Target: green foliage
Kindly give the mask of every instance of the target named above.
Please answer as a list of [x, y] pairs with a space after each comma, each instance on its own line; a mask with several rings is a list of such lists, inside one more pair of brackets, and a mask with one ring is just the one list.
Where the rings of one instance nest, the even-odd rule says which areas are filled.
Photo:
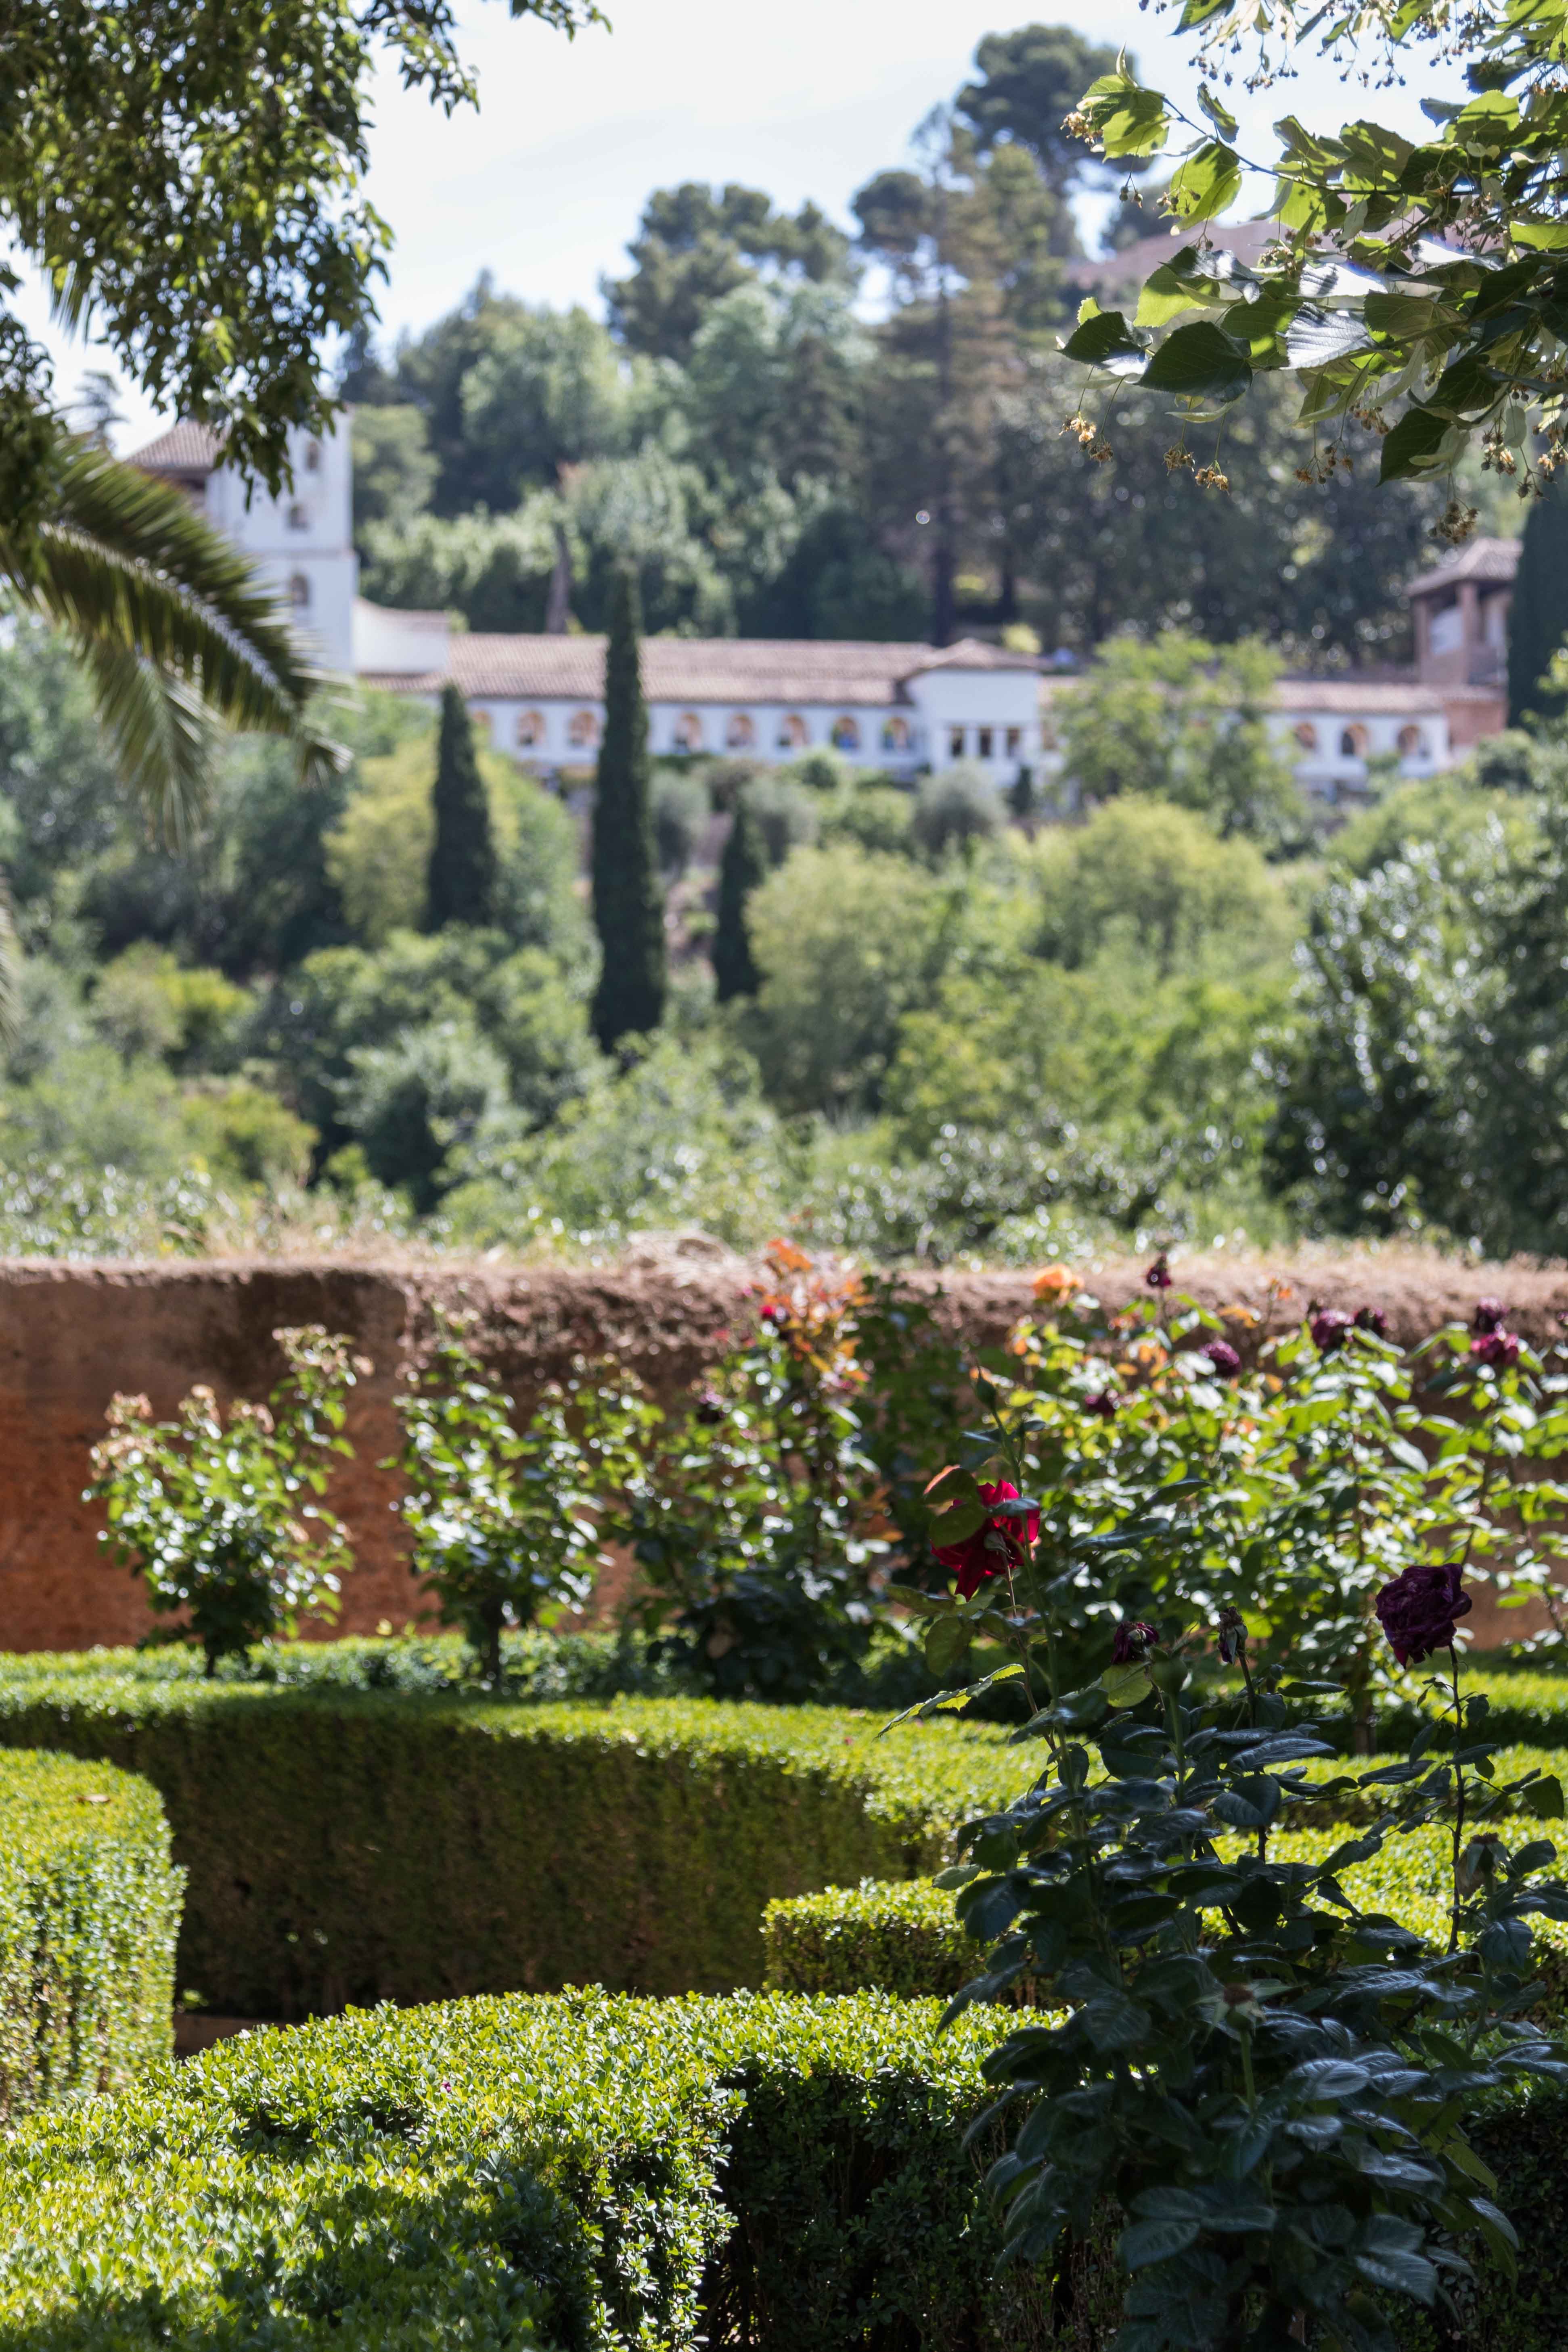
[[[837, 2352], [885, 2314], [922, 2342], [1024, 2342], [1016, 2294], [987, 2276], [995, 2240], [959, 2128], [978, 2102], [978, 2063], [992, 2036], [978, 2023], [937, 2040], [935, 2010], [880, 2000], [636, 2003], [588, 1991], [561, 1999], [454, 2004], [411, 2020], [392, 2011], [234, 2042], [153, 2082], [91, 2125], [66, 2117], [28, 2127], [7, 2170], [4, 2224], [24, 2252], [6, 2281], [0, 2326], [53, 2352], [113, 2340], [136, 2352], [173, 2328], [187, 2337], [259, 2326], [307, 2346], [403, 2351], [457, 2334], [482, 2346], [549, 2344], [568, 2352], [624, 2352], [650, 2342], [689, 2352], [715, 2336], [795, 2352]], [[209, 2212], [220, 2184], [226, 2229], [215, 2241]]]
[[904, 1997], [952, 1999], [973, 1975], [976, 1947], [955, 1916], [951, 1893], [927, 1879], [879, 1884], [864, 1880], [858, 1888], [836, 1887], [769, 1903], [763, 1918], [769, 1988], [787, 1993], [846, 1995], [873, 1989]]
[[639, 659], [640, 608], [636, 579], [626, 570], [616, 583], [605, 661], [605, 722], [596, 773], [592, 849], [593, 906], [603, 961], [592, 1013], [594, 1029], [602, 1048], [608, 1052], [626, 1035], [653, 1032], [662, 1017], [667, 985], [663, 905], [658, 884], [651, 824], [647, 710], [642, 693]]
[[735, 810], [721, 856], [717, 889], [716, 924], [712, 945], [712, 959], [719, 1003], [756, 995], [761, 977], [752, 950], [747, 917], [747, 902], [766, 877], [767, 862], [762, 830], [748, 791], [744, 788], [736, 798]]
[[1551, 677], [1553, 658], [1568, 635], [1568, 510], [1561, 487], [1553, 478], [1544, 495], [1531, 503], [1522, 538], [1509, 619], [1508, 660], [1509, 722], [1517, 728], [1530, 718], [1559, 715], [1563, 700]]
[[1197, 811], [1209, 818], [1224, 838], [1241, 833], [1270, 843], [1300, 834], [1303, 815], [1289, 766], [1266, 722], [1270, 693], [1280, 665], [1261, 640], [1248, 637], [1224, 648], [1168, 630], [1150, 644], [1121, 636], [1109, 641], [1090, 676], [1056, 698], [1068, 775], [1081, 793], [1096, 801], [1130, 792]]
[[678, 188], [653, 192], [644, 208], [637, 237], [627, 248], [635, 267], [630, 278], [605, 285], [612, 331], [632, 351], [658, 358], [685, 360], [710, 307], [752, 281], [757, 265], [770, 265], [816, 284], [847, 274], [848, 242], [815, 205], [806, 202], [794, 218], [777, 213], [764, 193], [731, 184], [719, 194], [701, 184], [687, 183]]
[[442, 1623], [461, 1628], [489, 1685], [500, 1685], [502, 1627], [552, 1622], [563, 1608], [581, 1608], [605, 1559], [604, 1532], [594, 1515], [635, 1475], [634, 1442], [649, 1416], [610, 1365], [581, 1366], [565, 1383], [550, 1383], [533, 1401], [520, 1428], [514, 1401], [491, 1387], [459, 1321], [439, 1316], [434, 1346], [415, 1389], [395, 1401], [405, 1436], [400, 1465], [407, 1486], [396, 1507], [413, 1538], [412, 1570], [435, 1596]]
[[443, 690], [433, 802], [434, 829], [426, 880], [426, 920], [435, 932], [455, 924], [481, 929], [494, 918], [497, 886], [497, 859], [490, 832], [488, 798], [477, 765], [472, 729], [465, 701], [456, 686], [449, 684]]
[[118, 1394], [109, 1408], [109, 1434], [91, 1452], [94, 1480], [88, 1496], [104, 1503], [109, 1525], [100, 1538], [114, 1558], [142, 1578], [151, 1606], [160, 1614], [184, 1612], [183, 1620], [156, 1638], [200, 1645], [210, 1677], [219, 1660], [295, 1626], [300, 1612], [331, 1613], [350, 1554], [346, 1529], [319, 1501], [328, 1480], [326, 1456], [353, 1453], [342, 1433], [346, 1396], [362, 1367], [343, 1339], [307, 1327], [273, 1333], [289, 1370], [265, 1407], [239, 1400], [224, 1413], [210, 1388], [198, 1385], [182, 1402], [177, 1422], [155, 1423], [147, 1397]]
[[711, 804], [706, 784], [687, 771], [663, 767], [653, 774], [650, 800], [654, 842], [658, 866], [666, 876], [679, 877], [686, 872], [703, 836]]
[[412, 404], [358, 406], [352, 419], [352, 449], [353, 478], [353, 519], [356, 533], [371, 523], [386, 522], [404, 531], [428, 505], [439, 467], [429, 446], [427, 426], [422, 412]]
[[363, 1644], [350, 1687], [317, 1668], [280, 1684], [205, 1678], [194, 1660], [117, 1653], [8, 1659], [0, 1676], [0, 1744], [56, 1748], [130, 1766], [160, 1791], [187, 1880], [178, 1981], [224, 2014], [295, 2016], [384, 1999], [408, 2003], [473, 1993], [589, 1982], [663, 1993], [762, 1983], [761, 1913], [771, 1897], [940, 1868], [962, 1820], [1003, 1804], [1020, 1784], [1019, 1762], [990, 1724], [910, 1727], [879, 1740], [877, 1719], [838, 1708], [722, 1705], [699, 1698], [518, 1704], [478, 1696], [454, 1660], [435, 1687], [391, 1688], [397, 1644]]
[[170, 2055], [175, 1935], [179, 1925], [182, 1874], [171, 1863], [169, 1829], [158, 1799], [145, 1781], [111, 1767], [23, 1750], [0, 1755], [0, 2123], [9, 2129], [34, 2108], [72, 2105], [101, 2093], [124, 2092], [147, 2067]]
[[995, 783], [980, 765], [962, 761], [922, 779], [918, 787], [910, 824], [914, 840], [934, 859], [940, 860], [948, 850], [993, 838], [1003, 825], [1003, 807]]

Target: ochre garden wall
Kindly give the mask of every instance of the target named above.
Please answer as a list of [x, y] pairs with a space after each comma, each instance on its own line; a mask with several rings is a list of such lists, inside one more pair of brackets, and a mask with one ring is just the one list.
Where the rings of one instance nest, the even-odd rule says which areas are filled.
[[[738, 1258], [676, 1255], [611, 1269], [521, 1272], [487, 1267], [398, 1268], [294, 1261], [80, 1265], [0, 1262], [0, 1649], [67, 1649], [135, 1640], [151, 1622], [137, 1583], [100, 1554], [98, 1510], [81, 1500], [90, 1449], [115, 1390], [143, 1391], [164, 1415], [195, 1381], [209, 1381], [222, 1397], [265, 1395], [281, 1370], [273, 1330], [312, 1321], [349, 1334], [375, 1369], [355, 1395], [348, 1427], [356, 1456], [339, 1470], [331, 1499], [351, 1527], [360, 1564], [346, 1586], [338, 1631], [364, 1633], [410, 1621], [420, 1604], [400, 1550], [393, 1475], [378, 1467], [398, 1442], [391, 1403], [398, 1379], [427, 1335], [432, 1301], [466, 1302], [481, 1314], [487, 1354], [521, 1395], [581, 1354], [614, 1353], [667, 1397], [695, 1379], [743, 1315], [759, 1270]], [[1292, 1296], [1277, 1316], [1293, 1318], [1309, 1300], [1352, 1308], [1370, 1296], [1389, 1314], [1392, 1335], [1410, 1344], [1454, 1317], [1468, 1318], [1477, 1297], [1489, 1290], [1507, 1299], [1514, 1326], [1540, 1343], [1560, 1336], [1557, 1309], [1568, 1310], [1568, 1275], [1414, 1262], [1237, 1267], [1219, 1260], [1177, 1262], [1177, 1284], [1212, 1305], [1263, 1304], [1271, 1281], [1289, 1283]], [[1027, 1275], [945, 1275], [940, 1278], [948, 1313], [976, 1346], [998, 1341], [1032, 1302]], [[1142, 1265], [1101, 1269], [1092, 1279], [1100, 1297], [1117, 1303], [1141, 1288]], [[1500, 1631], [1528, 1630], [1516, 1614]]]

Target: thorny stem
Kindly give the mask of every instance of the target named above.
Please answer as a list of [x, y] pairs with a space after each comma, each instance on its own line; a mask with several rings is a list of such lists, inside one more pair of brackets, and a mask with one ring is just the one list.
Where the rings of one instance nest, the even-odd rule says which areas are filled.
[[[1462, 1767], [1456, 1761], [1456, 1808], [1452, 1837], [1451, 1900], [1450, 1929], [1447, 1948], [1450, 1955], [1456, 1951], [1458, 1940], [1460, 1903], [1458, 1874], [1466, 1816], [1466, 1785]], [[1463, 1739], [1463, 1719], [1459, 1686], [1459, 1663], [1456, 1644], [1448, 1643], [1451, 1670], [1455, 1728], [1456, 1756], [1461, 1748]]]
[[[1244, 1631], [1237, 1640], [1237, 1657], [1242, 1670], [1247, 1695], [1249, 1726], [1255, 1731], [1258, 1727], [1257, 1699], [1247, 1655], [1247, 1638]], [[1267, 1822], [1259, 1826], [1257, 1834], [1258, 1857], [1260, 1863], [1267, 1861], [1268, 1826]]]

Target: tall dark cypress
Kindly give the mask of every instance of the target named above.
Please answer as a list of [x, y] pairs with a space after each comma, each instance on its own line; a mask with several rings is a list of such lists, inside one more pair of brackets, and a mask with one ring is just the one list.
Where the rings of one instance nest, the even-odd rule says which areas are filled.
[[605, 725], [597, 767], [592, 847], [593, 912], [602, 950], [602, 969], [593, 1004], [593, 1025], [601, 1045], [608, 1052], [626, 1034], [657, 1029], [664, 1009], [667, 972], [663, 902], [658, 882], [652, 826], [647, 711], [642, 691], [639, 658], [640, 604], [635, 575], [624, 569], [616, 576], [612, 591], [605, 679]]
[[497, 880], [496, 859], [486, 791], [479, 771], [470, 720], [463, 699], [456, 686], [447, 683], [443, 692], [434, 799], [435, 834], [427, 871], [427, 929], [434, 933], [452, 924], [484, 926], [493, 919]]
[[719, 1002], [756, 994], [761, 977], [753, 958], [745, 916], [746, 901], [767, 874], [767, 857], [760, 827], [743, 789], [738, 795], [732, 824], [724, 846], [719, 875], [712, 958]]
[[1568, 493], [1553, 477], [1545, 495], [1531, 503], [1524, 530], [1509, 621], [1509, 724], [1514, 727], [1532, 712], [1555, 713], [1562, 700], [1545, 683], [1553, 655], [1568, 636]]

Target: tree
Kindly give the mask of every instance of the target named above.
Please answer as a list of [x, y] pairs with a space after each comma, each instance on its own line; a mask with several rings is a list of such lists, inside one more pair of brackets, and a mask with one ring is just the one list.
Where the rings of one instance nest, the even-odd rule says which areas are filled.
[[1562, 698], [1550, 678], [1553, 657], [1568, 637], [1568, 501], [1560, 484], [1553, 480], [1550, 491], [1532, 504], [1524, 530], [1509, 621], [1508, 674], [1510, 726], [1516, 727], [1530, 714], [1551, 715], [1561, 709]]
[[745, 908], [752, 893], [765, 880], [769, 868], [765, 845], [744, 789], [738, 794], [732, 824], [724, 845], [720, 868], [712, 957], [719, 1002], [725, 1003], [738, 996], [755, 996], [762, 980], [752, 951]]
[[689, 183], [651, 194], [628, 251], [635, 267], [630, 277], [601, 283], [613, 332], [634, 352], [685, 362], [698, 330], [713, 303], [765, 272], [820, 284], [849, 275], [849, 242], [814, 204], [805, 203], [794, 216], [776, 212], [765, 193], [731, 183], [719, 194], [704, 184]]
[[[983, 151], [1005, 139], [1028, 148], [1056, 196], [1064, 198], [1084, 181], [1103, 182], [1110, 176], [1087, 152], [1081, 140], [1064, 128], [1064, 121], [1091, 81], [1116, 69], [1116, 51], [1088, 41], [1069, 26], [1030, 24], [1009, 34], [986, 36], [978, 45], [974, 63], [981, 79], [963, 88], [954, 102], [957, 113], [972, 126]], [[1070, 231], [1071, 215], [1064, 210], [1061, 218]], [[1058, 249], [1070, 253], [1076, 247], [1064, 241]], [[1114, 177], [1125, 179], [1125, 168]]]
[[[447, 110], [476, 94], [456, 48], [455, 10], [442, 0], [195, 0], [175, 16], [146, 3], [110, 10], [86, 0], [44, 8], [9, 0], [0, 12], [5, 73], [0, 131], [0, 229], [44, 274], [64, 322], [92, 329], [153, 404], [223, 428], [230, 465], [277, 490], [287, 477], [289, 427], [324, 428], [337, 404], [318, 380], [321, 341], [363, 322], [391, 235], [364, 194], [370, 87], [382, 53]], [[21, 540], [46, 509], [54, 457], [47, 361], [2, 301], [21, 281], [0, 268], [0, 519]], [[508, 0], [513, 16], [531, 15], [567, 31], [600, 19], [593, 0]]]
[[[1085, 90], [1072, 125], [1105, 162], [1135, 166], [1183, 142], [1164, 202], [1194, 236], [1147, 281], [1134, 320], [1090, 303], [1065, 350], [1119, 384], [1138, 380], [1197, 415], [1241, 400], [1258, 374], [1289, 368], [1306, 379], [1301, 420], [1314, 434], [1313, 472], [1331, 475], [1352, 421], [1377, 436], [1383, 481], [1425, 477], [1447, 482], [1450, 496], [1442, 535], [1461, 541], [1474, 526], [1475, 509], [1454, 493], [1455, 466], [1476, 440], [1489, 466], [1536, 487], [1568, 457], [1568, 395], [1560, 378], [1564, 102], [1559, 85], [1562, 9], [1458, 11], [1377, 0], [1355, 16], [1355, 65], [1377, 87], [1424, 72], [1415, 53], [1466, 69], [1468, 99], [1422, 100], [1432, 131], [1418, 143], [1364, 118], [1329, 135], [1288, 115], [1275, 126], [1280, 146], [1270, 207], [1278, 238], [1254, 268], [1204, 244], [1205, 225], [1232, 210], [1254, 165], [1236, 146], [1237, 124], [1215, 89], [1245, 68], [1234, 62], [1250, 31], [1258, 44], [1249, 89], [1289, 73], [1294, 47], [1323, 22], [1304, 0], [1285, 0], [1264, 13], [1199, 5], [1182, 16], [1208, 82], [1200, 85], [1201, 124], [1162, 93], [1141, 86], [1125, 58]], [[1322, 47], [1348, 57], [1348, 18], [1323, 29]], [[1090, 419], [1085, 441], [1098, 454], [1104, 437]], [[1323, 263], [1339, 258], [1351, 271], [1325, 277]], [[1532, 425], [1547, 446], [1532, 455]]]
[[653, 839], [647, 711], [639, 676], [640, 602], [635, 575], [624, 568], [614, 583], [605, 659], [605, 725], [597, 767], [592, 841], [593, 908], [603, 960], [593, 1004], [593, 1026], [602, 1047], [608, 1052], [626, 1035], [657, 1030], [663, 1014], [667, 977], [664, 919]]
[[498, 871], [487, 796], [479, 771], [471, 723], [458, 688], [449, 682], [443, 690], [434, 797], [435, 829], [427, 873], [427, 929], [437, 932], [452, 923], [482, 928], [492, 919]]

